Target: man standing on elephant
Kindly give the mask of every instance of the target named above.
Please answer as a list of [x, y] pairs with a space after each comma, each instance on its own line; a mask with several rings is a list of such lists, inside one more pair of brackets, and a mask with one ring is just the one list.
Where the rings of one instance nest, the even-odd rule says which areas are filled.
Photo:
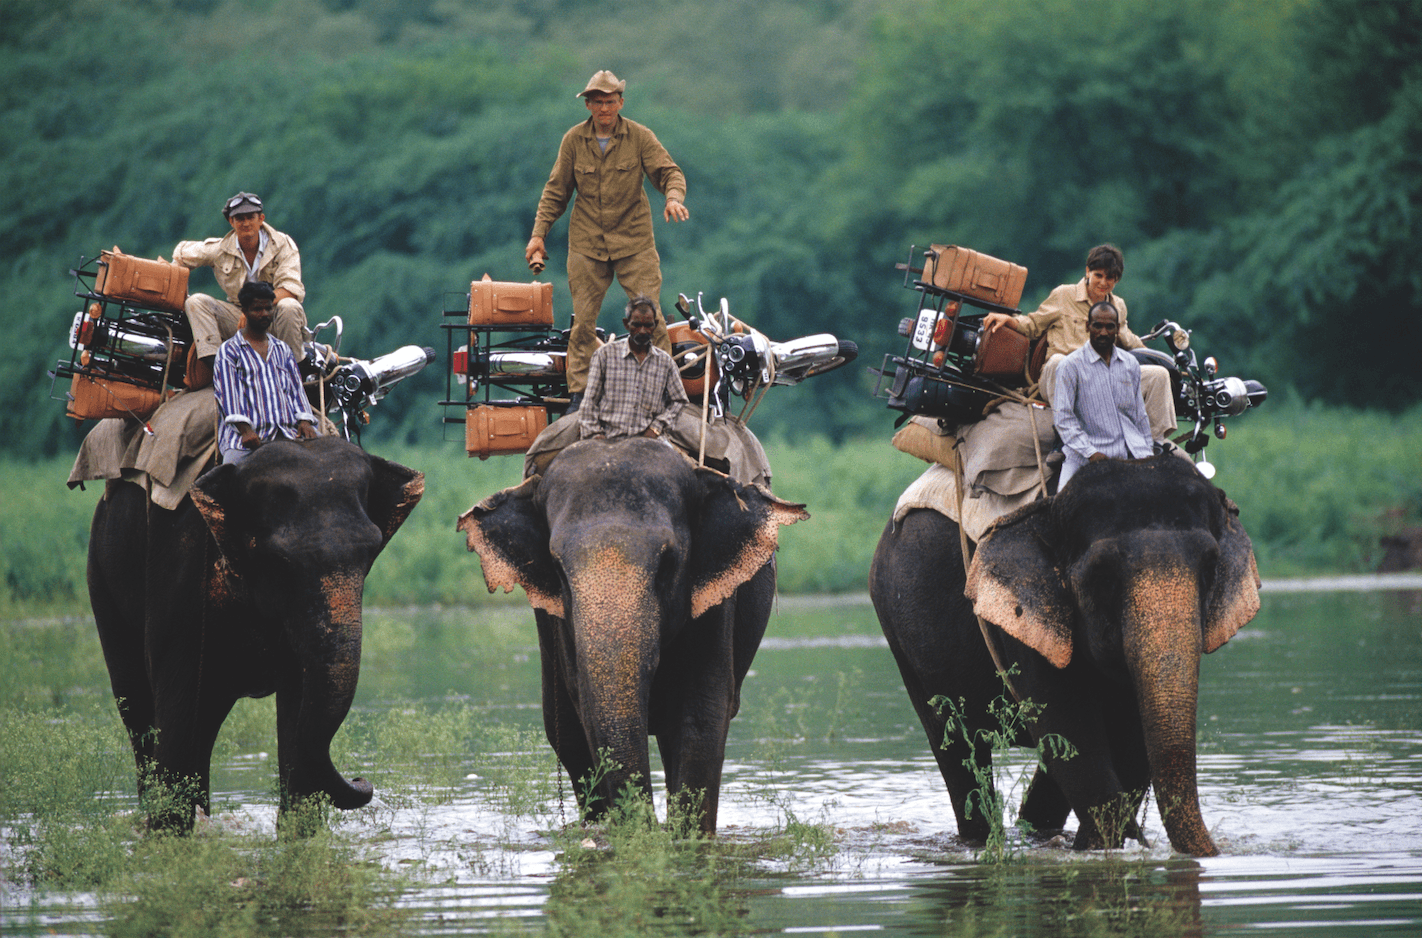
[[247, 282], [265, 282], [274, 287], [276, 302], [271, 333], [286, 344], [298, 360], [303, 356], [307, 322], [302, 303], [305, 297], [299, 250], [291, 237], [266, 224], [262, 200], [250, 192], [239, 192], [224, 203], [223, 213], [232, 230], [221, 238], [178, 242], [173, 251], [173, 262], [187, 268], [211, 267], [220, 288], [226, 292], [226, 302], [201, 293], [188, 296], [184, 309], [192, 329], [198, 360], [210, 368], [221, 343], [235, 334], [238, 328], [238, 293]]
[[[988, 313], [983, 322], [989, 333], [1005, 325], [1032, 339], [1045, 335], [1049, 354], [1039, 380], [1042, 396], [1051, 405], [1057, 384], [1056, 372], [1065, 356], [1084, 346], [1088, 337], [1088, 311], [1093, 304], [1110, 302], [1119, 314], [1119, 347], [1129, 350], [1144, 347], [1143, 341], [1128, 328], [1126, 303], [1112, 291], [1124, 274], [1124, 256], [1117, 246], [1104, 244], [1093, 248], [1087, 255], [1085, 278], [1074, 284], [1063, 284], [1054, 289], [1034, 313], [1015, 316], [1002, 313]], [[1165, 440], [1178, 429], [1169, 372], [1161, 366], [1146, 365], [1141, 368], [1142, 393], [1153, 439]]]
[[644, 175], [666, 199], [663, 215], [667, 221], [687, 221], [685, 176], [649, 128], [620, 116], [626, 82], [606, 70], [596, 72], [580, 94], [591, 116], [564, 134], [554, 167], [543, 190], [525, 257], [531, 265], [546, 260], [545, 235], [572, 202], [567, 263], [573, 314], [567, 356], [567, 383], [576, 411], [587, 384], [589, 362], [597, 346], [596, 323], [606, 293], [615, 276], [630, 297], [641, 293], [651, 297], [657, 317], [652, 342], [670, 355], [671, 347], [659, 304], [661, 284], [660, 260], [655, 245], [650, 204], [642, 183]]
[[220, 346], [214, 369], [214, 391], [223, 418], [219, 433], [219, 446], [224, 462], [238, 462], [263, 443], [279, 439], [316, 438], [315, 417], [311, 412], [294, 359], [284, 341], [271, 341], [269, 335], [274, 316], [275, 292], [270, 284], [261, 281], [245, 283], [238, 293], [245, 326]]
[[647, 295], [637, 295], [629, 301], [623, 321], [630, 334], [624, 339], [603, 345], [592, 355], [579, 422], [581, 438], [601, 438], [614, 439], [641, 436], [655, 439], [666, 435], [688, 398], [675, 363], [668, 353], [654, 346], [652, 338], [657, 319], [654, 301]]
[[1153, 455], [1151, 431], [1141, 396], [1141, 367], [1134, 357], [1118, 349], [1119, 319], [1116, 309], [1107, 301], [1093, 305], [1088, 316], [1089, 343], [1064, 357], [1056, 370], [1053, 412], [1054, 421], [1066, 455], [1057, 488], [1060, 492], [1079, 468], [1087, 463], [1109, 459], [1147, 458]]

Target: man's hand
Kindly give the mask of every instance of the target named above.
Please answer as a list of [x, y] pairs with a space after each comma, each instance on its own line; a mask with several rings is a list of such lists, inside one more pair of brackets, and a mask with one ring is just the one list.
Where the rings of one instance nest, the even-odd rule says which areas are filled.
[[678, 200], [668, 198], [664, 210], [664, 219], [667, 221], [686, 221], [689, 217], [689, 212], [685, 206]]
[[642, 432], [641, 436], [651, 439], [657, 439], [660, 435], [659, 431], [654, 426], [650, 426]]
[[253, 450], [260, 446], [262, 442], [251, 425], [245, 424], [237, 424], [236, 427], [240, 435], [240, 444], [244, 449]]
[[990, 312], [984, 318], [985, 333], [990, 335], [1000, 327], [1004, 325], [1016, 331], [1021, 332], [1015, 316], [997, 312]]
[[298, 438], [303, 439], [312, 439], [317, 438], [318, 434], [313, 424], [310, 421], [302, 420], [297, 423]]
[[1099, 452], [1094, 452], [1089, 458], [1088, 462], [1097, 462], [1107, 460], [1109, 457]]
[[531, 264], [535, 258], [540, 256], [546, 258], [547, 253], [544, 238], [535, 236], [530, 239], [525, 248], [525, 261]]

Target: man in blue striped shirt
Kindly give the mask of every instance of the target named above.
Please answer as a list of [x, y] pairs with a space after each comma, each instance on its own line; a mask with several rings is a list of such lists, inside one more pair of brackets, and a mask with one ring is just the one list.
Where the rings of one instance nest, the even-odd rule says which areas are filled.
[[237, 297], [246, 321], [244, 327], [220, 346], [214, 366], [214, 391], [223, 417], [218, 440], [224, 462], [238, 462], [263, 443], [278, 439], [305, 439], [317, 436], [315, 415], [311, 412], [292, 353], [284, 342], [270, 340], [276, 294], [271, 284], [253, 280], [243, 285]]
[[1134, 356], [1116, 346], [1120, 323], [1116, 308], [1109, 302], [1099, 302], [1090, 309], [1088, 317], [1088, 343], [1066, 356], [1057, 369], [1053, 408], [1054, 422], [1066, 453], [1057, 490], [1061, 490], [1083, 464], [1109, 458], [1126, 459], [1153, 456], [1154, 448], [1140, 389], [1140, 366]]

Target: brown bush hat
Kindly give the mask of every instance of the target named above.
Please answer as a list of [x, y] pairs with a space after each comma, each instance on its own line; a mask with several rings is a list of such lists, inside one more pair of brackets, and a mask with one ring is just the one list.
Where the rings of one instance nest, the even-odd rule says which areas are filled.
[[593, 75], [589, 81], [587, 87], [576, 96], [583, 97], [591, 93], [624, 93], [626, 84], [625, 80], [619, 80], [611, 70], [600, 70]]

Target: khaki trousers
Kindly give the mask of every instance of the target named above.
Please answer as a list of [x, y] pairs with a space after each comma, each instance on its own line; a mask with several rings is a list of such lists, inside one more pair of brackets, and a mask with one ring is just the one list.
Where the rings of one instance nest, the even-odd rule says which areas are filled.
[[600, 261], [569, 250], [567, 265], [573, 312], [566, 362], [569, 393], [580, 393], [585, 389], [591, 358], [597, 347], [596, 326], [605, 296], [615, 277], [630, 298], [639, 294], [649, 295], [656, 304], [656, 324], [653, 334], [653, 343], [670, 354], [671, 347], [659, 299], [662, 280], [659, 256], [655, 247], [630, 256], [606, 261]]
[[[1141, 387], [1144, 404], [1153, 440], [1160, 441], [1169, 439], [1178, 429], [1169, 372], [1163, 366], [1142, 364], [1141, 369]], [[1040, 394], [1050, 405], [1056, 389], [1056, 371], [1065, 356], [1053, 354], [1044, 364], [1039, 382]]]
[[[240, 307], [204, 294], [193, 294], [186, 299], [184, 310], [192, 330], [198, 358], [206, 358], [215, 356], [222, 342], [236, 334], [241, 314]], [[278, 301], [274, 309], [271, 334], [286, 343], [299, 364], [305, 353], [304, 346], [307, 336], [307, 322], [303, 305], [289, 296]]]

